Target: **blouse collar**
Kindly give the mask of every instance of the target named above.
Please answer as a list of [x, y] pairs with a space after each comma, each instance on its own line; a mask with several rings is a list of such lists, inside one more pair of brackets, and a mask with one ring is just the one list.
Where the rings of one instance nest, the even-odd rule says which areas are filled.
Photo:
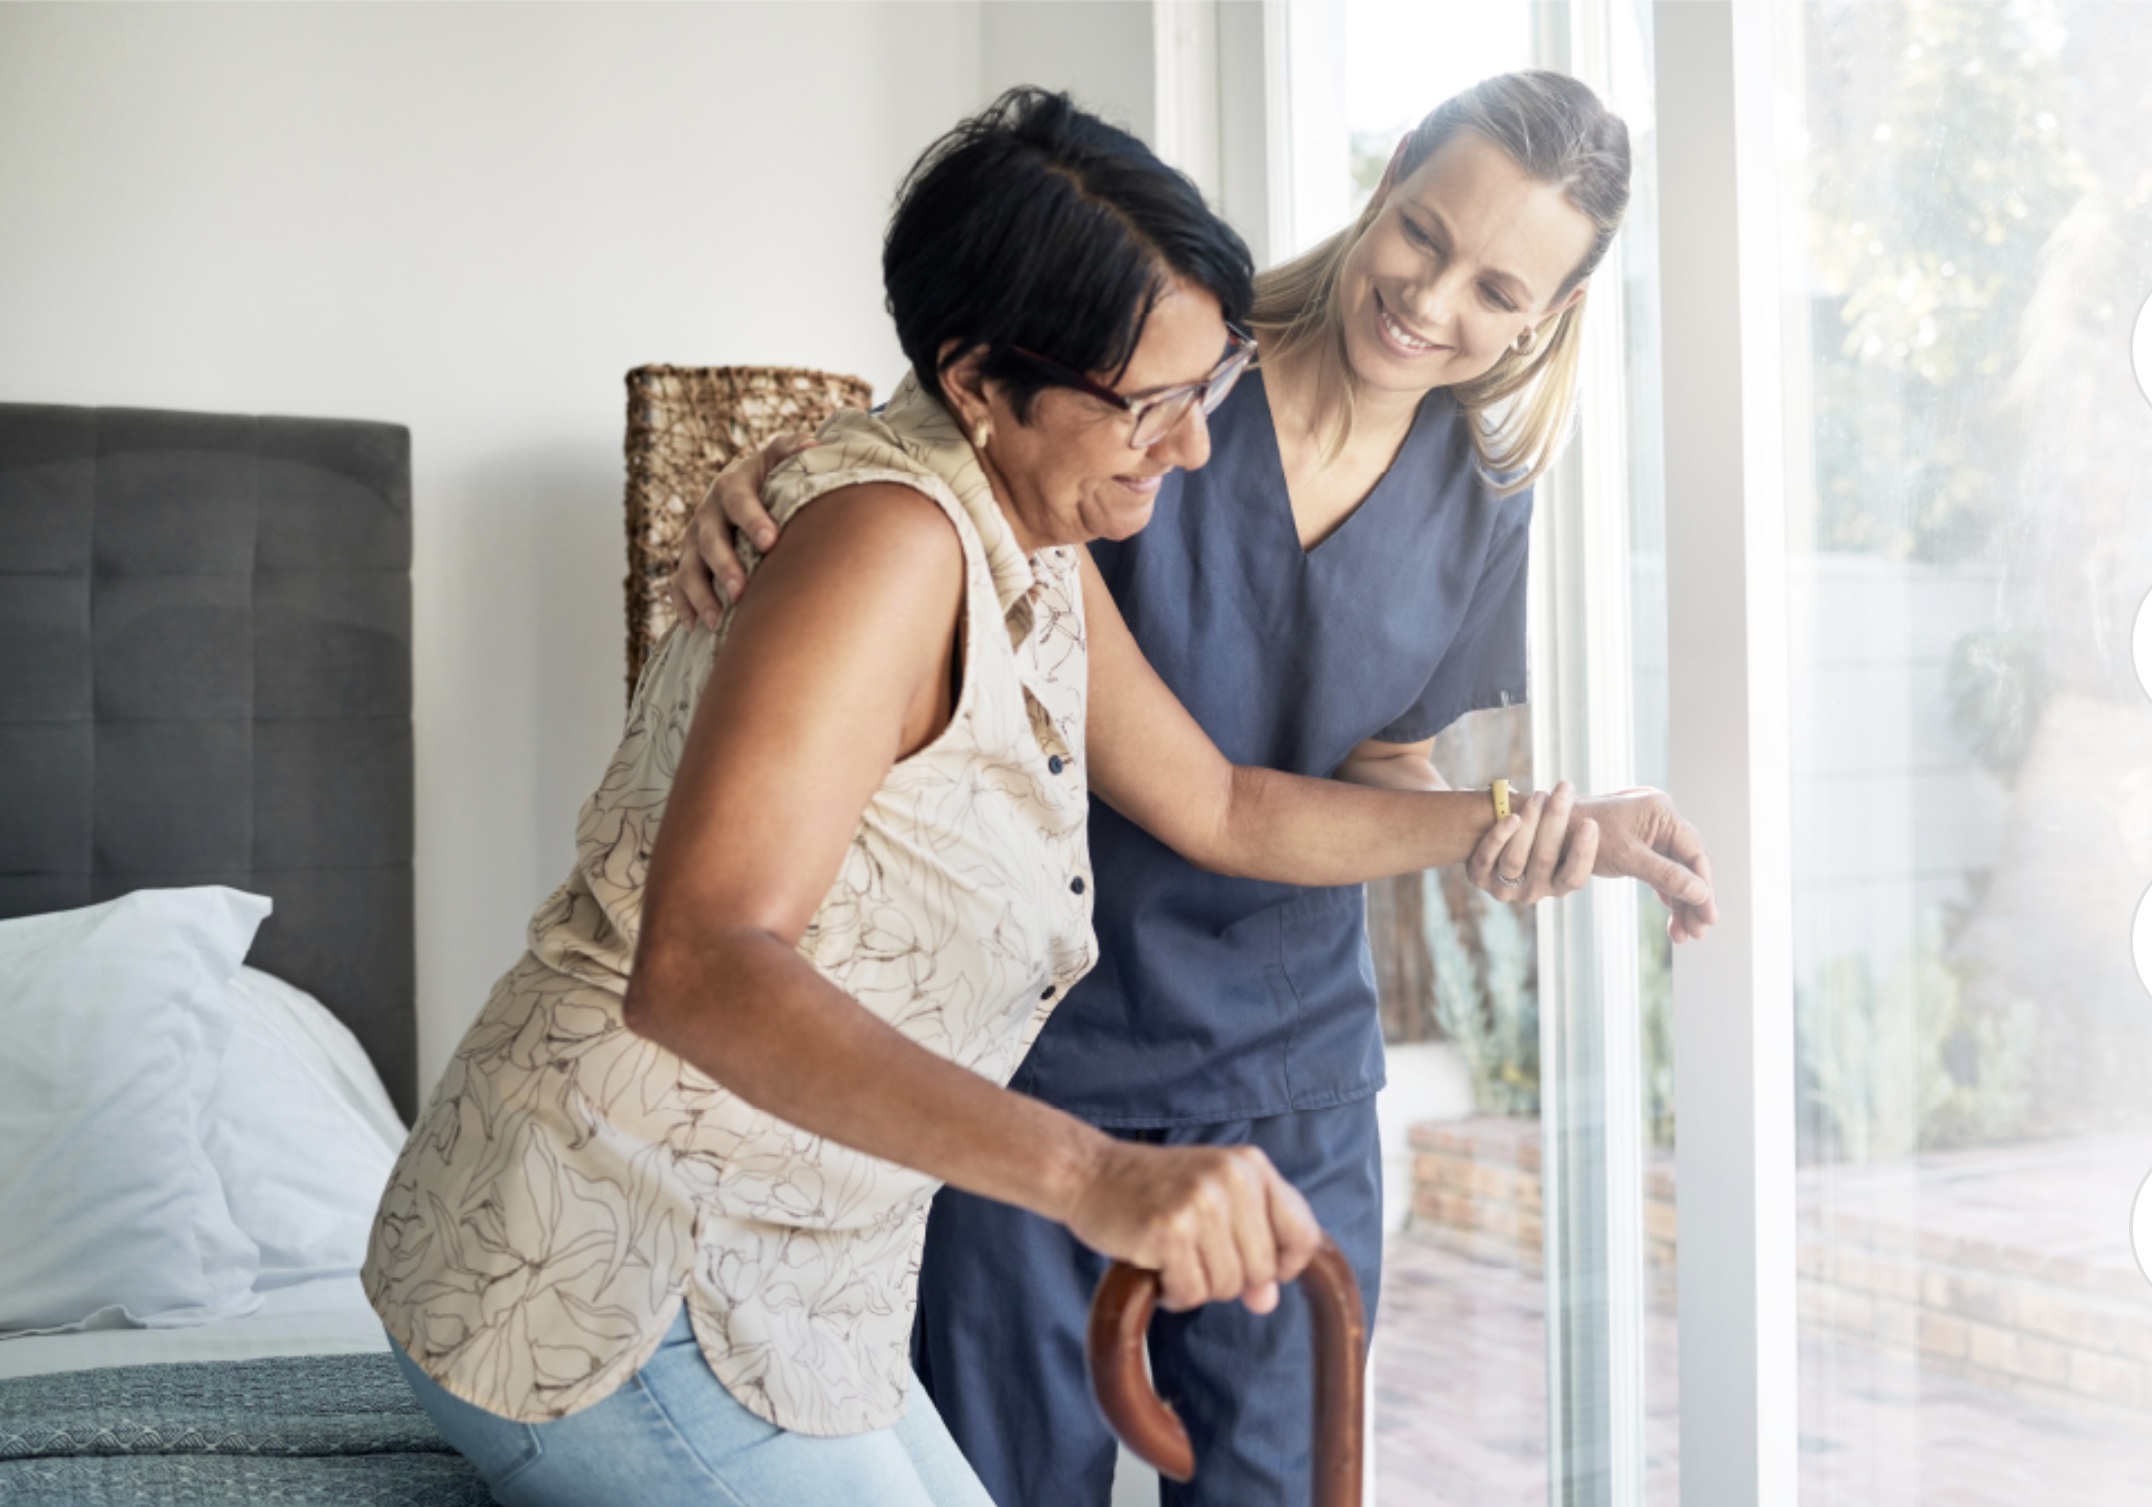
[[956, 419], [938, 399], [925, 394], [914, 373], [906, 373], [882, 409], [883, 421], [900, 439], [906, 449], [945, 481], [977, 531], [987, 559], [998, 602], [1005, 616], [1026, 600], [1039, 578], [1033, 559], [1025, 555], [1007, 518], [995, 498], [975, 450]]

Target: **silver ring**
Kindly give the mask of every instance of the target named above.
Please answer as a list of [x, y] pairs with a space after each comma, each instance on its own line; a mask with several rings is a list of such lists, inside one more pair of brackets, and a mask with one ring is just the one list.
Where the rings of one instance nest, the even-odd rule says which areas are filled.
[[1524, 881], [1525, 875], [1513, 877], [1498, 875], [1494, 876], [1502, 886], [1514, 888], [1520, 886]]

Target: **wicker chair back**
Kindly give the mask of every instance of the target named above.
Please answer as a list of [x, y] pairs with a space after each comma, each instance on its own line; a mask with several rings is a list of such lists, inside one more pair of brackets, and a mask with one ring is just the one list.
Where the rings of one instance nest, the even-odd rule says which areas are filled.
[[687, 522], [718, 471], [739, 452], [787, 431], [813, 431], [837, 409], [868, 407], [872, 387], [861, 378], [815, 370], [773, 367], [680, 367], [653, 364], [628, 372], [626, 520], [628, 569], [625, 585], [627, 625], [627, 690], [630, 700], [649, 654], [674, 620], [666, 589], [683, 544]]

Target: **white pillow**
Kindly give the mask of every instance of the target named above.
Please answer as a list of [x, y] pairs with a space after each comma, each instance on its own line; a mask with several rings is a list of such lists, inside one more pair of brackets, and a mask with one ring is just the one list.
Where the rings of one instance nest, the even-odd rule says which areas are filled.
[[202, 1323], [253, 1310], [257, 1249], [232, 1220], [219, 1178], [201, 1144], [202, 1116], [231, 1032], [218, 1002], [270, 907], [269, 900], [222, 887], [140, 891], [96, 907], [0, 922], [0, 1215], [0, 1334], [126, 1323], [160, 1327]]
[[222, 995], [233, 1034], [210, 1100], [203, 1141], [222, 1180], [234, 1221], [260, 1247], [260, 1285], [265, 1288], [327, 1275], [354, 1273], [362, 1262], [373, 1215], [406, 1133], [372, 1064], [352, 1033], [315, 997], [258, 969], [243, 968]]

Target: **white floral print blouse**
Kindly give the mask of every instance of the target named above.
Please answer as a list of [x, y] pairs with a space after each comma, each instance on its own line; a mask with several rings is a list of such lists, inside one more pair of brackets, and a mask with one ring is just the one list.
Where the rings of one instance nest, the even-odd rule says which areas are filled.
[[[579, 819], [575, 870], [531, 919], [527, 951], [497, 984], [408, 1139], [380, 1205], [363, 1277], [371, 1301], [398, 1345], [449, 1392], [503, 1418], [537, 1423], [601, 1401], [646, 1361], [684, 1301], [711, 1369], [736, 1399], [776, 1426], [814, 1435], [850, 1434], [892, 1424], [903, 1411], [920, 1244], [934, 1180], [841, 1146], [753, 1108], [681, 1058], [624, 1028], [620, 1009], [636, 942], [648, 858], [695, 705], [724, 634], [677, 628], [658, 649], [636, 693], [621, 746]], [[1093, 964], [1082, 758], [1087, 656], [1075, 549], [1021, 553], [957, 424], [908, 378], [882, 414], [840, 414], [821, 430], [822, 444], [774, 472], [766, 498], [780, 523], [830, 489], [872, 481], [902, 482], [939, 503], [960, 535], [966, 568], [964, 678], [947, 732], [893, 768], [861, 817], [840, 874], [798, 946], [820, 973], [915, 1041], [1001, 1084], [1013, 1073], [1057, 998]]]

